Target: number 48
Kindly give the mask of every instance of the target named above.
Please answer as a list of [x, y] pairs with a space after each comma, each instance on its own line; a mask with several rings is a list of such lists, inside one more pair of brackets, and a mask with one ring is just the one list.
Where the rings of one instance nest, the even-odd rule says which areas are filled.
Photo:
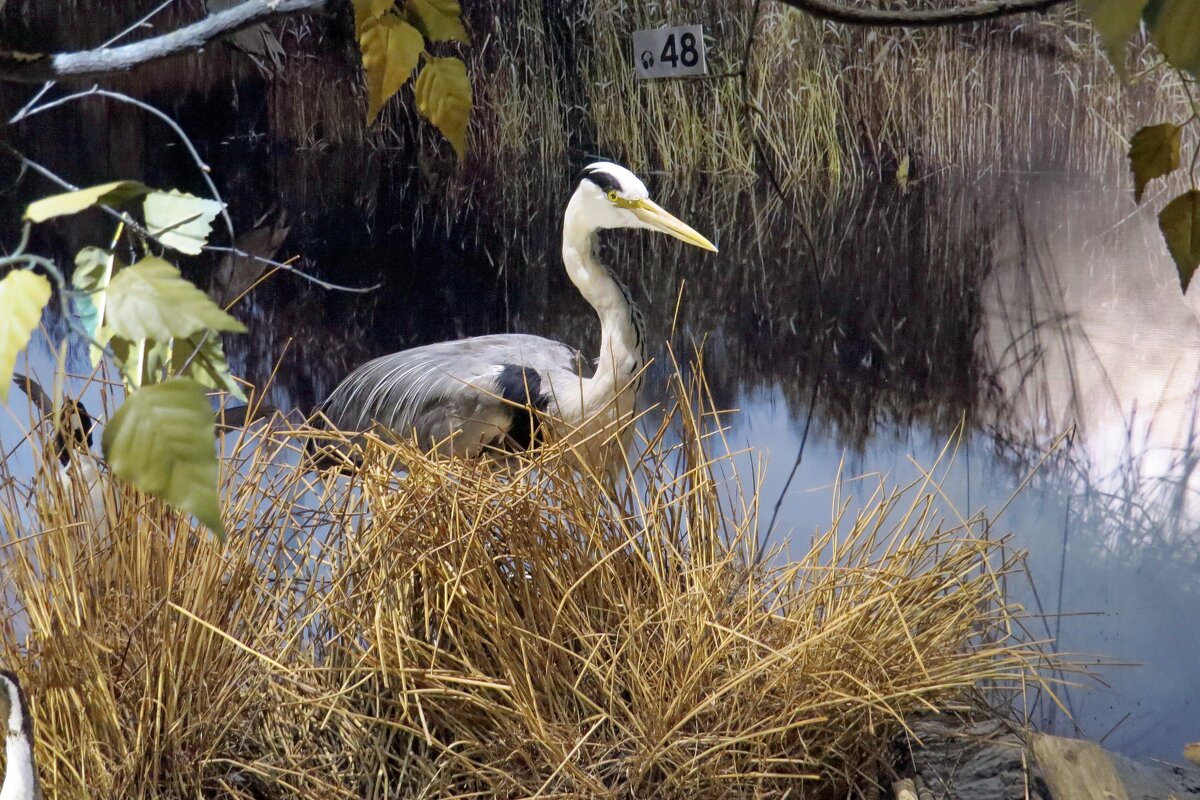
[[696, 40], [694, 34], [687, 32], [679, 36], [679, 48], [677, 53], [675, 33], [669, 34], [664, 45], [659, 58], [660, 62], [669, 62], [673, 68], [678, 68], [681, 61], [684, 67], [693, 67], [698, 63], [699, 54], [696, 48]]

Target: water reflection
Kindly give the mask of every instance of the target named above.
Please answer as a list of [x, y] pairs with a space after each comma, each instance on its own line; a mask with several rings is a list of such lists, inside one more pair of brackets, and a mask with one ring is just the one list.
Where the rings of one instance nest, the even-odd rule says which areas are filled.
[[[902, 187], [885, 180], [844, 196], [783, 201], [766, 187], [647, 175], [658, 201], [720, 244], [714, 259], [664, 237], [628, 231], [605, 237], [605, 253], [648, 313], [651, 341], [673, 340], [678, 353], [702, 341], [717, 403], [739, 408], [729, 441], [753, 447], [769, 461], [763, 492], [767, 508], [779, 495], [812, 417], [796, 489], [786, 495], [778, 529], [797, 541], [830, 519], [827, 487], [843, 463], [848, 474], [879, 472], [905, 482], [931, 461], [960, 424], [968, 432], [961, 455], [945, 475], [946, 496], [963, 512], [1003, 508], [1030, 466], [1063, 431], [1076, 431], [1000, 519], [1029, 557], [1037, 594], [1018, 588], [1021, 599], [1047, 613], [1093, 611], [1101, 616], [1049, 617], [1044, 630], [1069, 651], [1097, 653], [1146, 666], [1104, 670], [1110, 689], [1071, 690], [1069, 702], [1079, 729], [1127, 752], [1176, 757], [1183, 742], [1200, 738], [1193, 677], [1200, 646], [1190, 632], [1200, 614], [1200, 565], [1190, 484], [1195, 464], [1195, 388], [1200, 361], [1194, 301], [1182, 299], [1149, 212], [1137, 211], [1114, 189], [1122, 180], [1046, 175], [968, 177], [945, 174]], [[281, 259], [299, 255], [298, 267], [342, 284], [383, 286], [369, 295], [332, 294], [291, 275], [272, 275], [234, 307], [252, 332], [225, 342], [237, 369], [281, 407], [310, 408], [351, 368], [375, 355], [431, 341], [501, 331], [535, 332], [592, 351], [599, 326], [560, 268], [559, 226], [573, 165], [510, 164], [506, 179], [496, 172], [449, 189], [406, 157], [354, 151], [276, 152], [209, 142], [205, 156], [223, 180], [247, 250]], [[219, 297], [232, 300], [263, 276], [257, 266], [211, 258], [188, 264], [189, 273]], [[42, 227], [34, 246], [67, 261], [77, 247], [107, 238], [105, 219]], [[125, 175], [173, 185], [173, 169], [126, 163], [99, 174], [67, 175], [79, 184]], [[5, 213], [43, 188], [26, 178]], [[648, 385], [663, 393], [662, 351]], [[1032, 711], [1059, 726], [1071, 726], [1045, 705]]]
[[[777, 497], [800, 443], [813, 399], [813, 427], [796, 487], [827, 486], [847, 455], [851, 472], [885, 472], [901, 482], [917, 475], [909, 456], [927, 465], [960, 422], [971, 432], [962, 457], [945, 475], [947, 497], [964, 512], [1005, 505], [1029, 465], [1063, 431], [1077, 431], [1000, 521], [1030, 553], [1029, 568], [1038, 592], [1015, 589], [1031, 608], [1050, 614], [1044, 631], [1068, 651], [1100, 654], [1146, 666], [1104, 671], [1110, 689], [1069, 690], [1070, 723], [1045, 703], [1029, 711], [1047, 723], [1095, 736], [1129, 752], [1175, 757], [1181, 743], [1199, 736], [1190, 673], [1200, 646], [1177, 633], [1200, 613], [1196, 542], [1186, 502], [1200, 347], [1184, 333], [1196, 325], [1191, 303], [1182, 299], [1148, 213], [1132, 213], [1128, 201], [1112, 198], [1111, 183], [1046, 175], [972, 181], [944, 176], [903, 189], [886, 181], [845, 197], [793, 208], [762, 186], [723, 188], [651, 176], [659, 201], [719, 240], [721, 257], [709, 261], [662, 237], [617, 232], [606, 239], [606, 257], [633, 284], [658, 339], [673, 339], [677, 350], [703, 340], [712, 385], [720, 403], [739, 408], [730, 441], [750, 445], [770, 460], [764, 497]], [[589, 349], [598, 335], [596, 320], [560, 270], [557, 220], [567, 178], [527, 181], [486, 208], [484, 193], [472, 195], [473, 220], [447, 223], [421, 196], [420, 183], [397, 192], [424, 232], [385, 228], [344, 253], [345, 241], [316, 251], [303, 240], [288, 243], [332, 275], [385, 281], [385, 291], [365, 302], [305, 292], [314, 302], [355, 309], [337, 333], [316, 325], [302, 310], [280, 328], [282, 303], [262, 298], [263, 323], [292, 335], [303, 353], [307, 336], [337, 343], [334, 357], [279, 376], [279, 391], [301, 404], [363, 358], [403, 346], [487, 331], [533, 331]], [[829, 497], [820, 490], [788, 494], [779, 527], [797, 537], [829, 520]], [[373, 271], [360, 247], [387, 254]], [[1058, 612], [1095, 611], [1103, 616], [1057, 617]]]

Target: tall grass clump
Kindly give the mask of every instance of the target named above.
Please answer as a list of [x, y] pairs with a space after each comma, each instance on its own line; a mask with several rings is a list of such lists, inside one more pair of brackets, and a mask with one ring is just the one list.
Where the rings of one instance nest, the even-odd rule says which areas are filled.
[[47, 467], [30, 478], [3, 469], [4, 578], [10, 616], [0, 635], [0, 660], [23, 675], [34, 701], [42, 776], [50, 796], [155, 798], [598, 797], [655, 798], [846, 797], [885, 779], [891, 742], [909, 714], [980, 707], [984, 697], [1036, 678], [1042, 652], [1018, 635], [1017, 613], [999, 589], [1010, 563], [981, 520], [950, 522], [939, 517], [935, 482], [879, 490], [853, 514], [836, 498], [830, 527], [757, 564], [757, 499], [730, 476], [716, 416], [700, 379], [676, 379], [669, 406], [642, 420], [628, 481], [578, 472], [565, 441], [501, 463], [438, 459], [406, 445], [368, 438], [355, 475], [318, 478], [302, 466], [297, 441], [322, 434], [281, 422], [227, 444], [222, 479], [229, 541], [219, 542], [198, 526], [102, 473], [91, 490]]

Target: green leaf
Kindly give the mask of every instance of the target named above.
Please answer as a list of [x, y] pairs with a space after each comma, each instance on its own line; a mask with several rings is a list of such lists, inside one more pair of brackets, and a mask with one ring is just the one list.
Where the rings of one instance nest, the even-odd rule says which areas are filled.
[[27, 346], [33, 331], [38, 326], [42, 312], [51, 297], [51, 287], [49, 281], [42, 275], [21, 269], [10, 272], [0, 282], [0, 401], [6, 401], [18, 353]]
[[173, 190], [169, 192], [150, 191], [142, 202], [147, 230], [164, 245], [189, 255], [198, 255], [206, 243], [211, 230], [212, 222], [224, 207], [220, 202]]
[[452, 57], [443, 58], [427, 56], [425, 65], [417, 77], [415, 91], [418, 111], [437, 127], [454, 148], [460, 160], [465, 159], [467, 130], [472, 103], [471, 88], [465, 65], [460, 59]]
[[218, 464], [215, 452], [215, 419], [203, 387], [193, 380], [182, 378], [140, 389], [131, 394], [106, 425], [101, 439], [104, 456], [114, 473], [144, 491], [195, 517], [220, 536], [224, 534], [218, 503]]
[[126, 387], [132, 391], [144, 386], [162, 382], [170, 375], [164, 375], [164, 368], [170, 363], [171, 355], [170, 341], [161, 343], [149, 339], [134, 341], [110, 334], [107, 343], [117, 365], [125, 379]]
[[181, 276], [176, 268], [162, 259], [150, 256], [118, 272], [109, 285], [106, 326], [119, 335], [134, 342], [144, 339], [163, 341], [172, 338], [186, 338], [207, 328], [217, 331], [245, 332], [245, 326], [225, 312], [201, 291]]
[[162, 382], [164, 369], [170, 377], [190, 377], [207, 388], [225, 391], [242, 401], [246, 400], [240, 384], [234, 378], [227, 363], [219, 335], [201, 331], [186, 339], [172, 339], [161, 343], [151, 339], [134, 342], [119, 336], [112, 336], [109, 346], [130, 390], [143, 386]]
[[366, 23], [379, 17], [394, 8], [396, 0], [352, 0], [355, 14], [355, 32], [360, 35]]
[[1191, 72], [1195, 76], [1200, 76], [1200, 13], [1195, 0], [1160, 0], [1147, 7], [1145, 17], [1153, 41], [1173, 67]]
[[395, 15], [388, 14], [378, 19], [367, 21], [359, 39], [368, 91], [368, 125], [374, 120], [383, 106], [401, 87], [408, 80], [416, 66], [424, 46], [424, 41], [420, 33], [412, 26]]
[[1150, 180], [1167, 175], [1180, 166], [1180, 155], [1181, 129], [1173, 124], [1166, 123], [1158, 125], [1143, 127], [1132, 137], [1128, 156], [1135, 183], [1135, 200], [1140, 203], [1146, 186]]
[[1125, 78], [1126, 52], [1127, 44], [1130, 37], [1138, 28], [1147, 0], [1079, 0], [1083, 10], [1091, 19], [1101, 39], [1102, 44], [1111, 64], [1121, 77]]
[[461, 8], [458, 0], [408, 0], [407, 7], [409, 18], [429, 40], [434, 42], [453, 41], [469, 44], [469, 37], [461, 19]]
[[[205, 338], [204, 333], [198, 333], [186, 340], [176, 340], [173, 344], [171, 359], [172, 371], [178, 374], [187, 375], [208, 388], [223, 390], [245, 403], [246, 398], [239, 383], [235, 380], [227, 363], [220, 337], [215, 333], [210, 334]], [[184, 370], [184, 365], [196, 350], [199, 345], [199, 351]]]
[[1200, 190], [1191, 190], [1171, 201], [1159, 215], [1159, 224], [1170, 253], [1176, 265], [1182, 289], [1185, 294], [1191, 279], [1200, 261]]
[[24, 219], [37, 223], [56, 217], [78, 213], [95, 205], [117, 206], [136, 198], [149, 191], [148, 187], [139, 182], [126, 180], [107, 183], [101, 185], [50, 196], [31, 203], [26, 210]]
[[[77, 292], [71, 299], [75, 311], [88, 335], [103, 345], [109, 333], [102, 326], [107, 300], [107, 289], [113, 273], [118, 266], [113, 253], [98, 247], [81, 248], [75, 259], [76, 266], [71, 279], [72, 288]], [[89, 344], [89, 350], [93, 366], [97, 365], [103, 353], [98, 347]]]

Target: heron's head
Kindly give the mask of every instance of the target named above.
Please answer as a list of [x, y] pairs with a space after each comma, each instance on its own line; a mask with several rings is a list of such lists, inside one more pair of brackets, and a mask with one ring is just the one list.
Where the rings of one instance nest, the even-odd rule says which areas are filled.
[[571, 204], [590, 226], [597, 228], [643, 228], [663, 232], [697, 247], [716, 252], [717, 248], [709, 240], [651, 200], [645, 184], [634, 174], [624, 167], [610, 162], [594, 162], [583, 169]]

